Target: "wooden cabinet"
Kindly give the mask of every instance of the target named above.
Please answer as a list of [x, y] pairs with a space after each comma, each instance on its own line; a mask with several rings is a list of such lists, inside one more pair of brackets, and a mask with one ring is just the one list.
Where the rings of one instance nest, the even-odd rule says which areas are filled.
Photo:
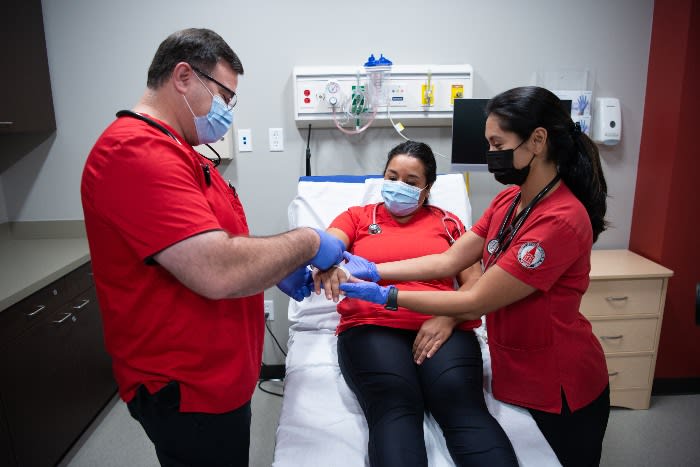
[[0, 17], [0, 40], [2, 44], [0, 51], [0, 59], [4, 65], [0, 75], [0, 134], [54, 131], [56, 127], [44, 31], [41, 0], [10, 0], [4, 3]]
[[611, 405], [646, 410], [649, 406], [668, 280], [672, 271], [627, 250], [593, 250], [591, 258], [591, 283], [581, 302], [581, 311], [591, 322], [594, 334], [598, 337], [605, 352], [611, 388]]
[[102, 326], [94, 288], [88, 263], [17, 304], [0, 313], [0, 325], [4, 336], [0, 346], [0, 393], [6, 425], [12, 442], [13, 462], [5, 465], [30, 466], [55, 465], [68, 450], [116, 392], [116, 385], [112, 377], [111, 362], [104, 348]]

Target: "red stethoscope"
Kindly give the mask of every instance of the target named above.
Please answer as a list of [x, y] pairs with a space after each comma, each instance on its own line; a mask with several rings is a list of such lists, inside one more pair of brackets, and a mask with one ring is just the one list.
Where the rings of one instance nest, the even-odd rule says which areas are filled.
[[[448, 213], [436, 206], [428, 205], [423, 206], [442, 216], [441, 220], [449, 239], [448, 241], [451, 246], [456, 240], [448, 227], [447, 223], [450, 222], [454, 225], [454, 231], [457, 232], [457, 238], [461, 237], [460, 225], [457, 220], [447, 214]], [[382, 202], [375, 204], [373, 208], [372, 221], [368, 228], [369, 234], [373, 235], [380, 234], [382, 231], [381, 226], [377, 223], [376, 218], [377, 210], [378, 206], [385, 203]]]

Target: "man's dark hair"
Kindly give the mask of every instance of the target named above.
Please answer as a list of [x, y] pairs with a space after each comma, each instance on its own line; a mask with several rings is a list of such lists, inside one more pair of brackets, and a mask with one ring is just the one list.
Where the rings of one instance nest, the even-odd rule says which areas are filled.
[[147, 86], [152, 89], [160, 87], [170, 76], [176, 64], [180, 62], [186, 62], [207, 73], [211, 72], [219, 60], [226, 62], [234, 72], [242, 75], [244, 72], [242, 64], [239, 58], [222, 38], [216, 33], [208, 29], [189, 28], [175, 32], [165, 39], [158, 47], [148, 71]]

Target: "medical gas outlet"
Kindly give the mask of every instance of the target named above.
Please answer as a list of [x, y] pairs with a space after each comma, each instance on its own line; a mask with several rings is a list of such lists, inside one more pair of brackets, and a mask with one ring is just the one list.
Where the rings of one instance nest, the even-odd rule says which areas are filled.
[[372, 126], [391, 126], [390, 118], [405, 125], [420, 126], [450, 126], [452, 122], [454, 98], [472, 98], [473, 80], [473, 69], [469, 64], [456, 65], [393, 65], [388, 79], [379, 99], [373, 99], [371, 81], [367, 76], [365, 67], [360, 66], [332, 67], [295, 67], [293, 71], [294, 101], [294, 117], [298, 127], [306, 127], [310, 122], [316, 127], [333, 127], [343, 111], [358, 119], [363, 116], [371, 117], [376, 110]]

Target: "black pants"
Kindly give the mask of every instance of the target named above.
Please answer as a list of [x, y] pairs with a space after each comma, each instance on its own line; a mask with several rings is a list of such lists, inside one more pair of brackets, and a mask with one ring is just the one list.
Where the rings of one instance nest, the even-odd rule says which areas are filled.
[[579, 466], [584, 467], [599, 466], [601, 457], [602, 443], [607, 426], [610, 409], [609, 385], [607, 386], [600, 396], [588, 405], [572, 413], [562, 390], [562, 414], [555, 414], [529, 409], [538, 426], [557, 456], [561, 464], [565, 467]]
[[428, 466], [423, 431], [424, 412], [429, 411], [441, 427], [452, 459], [458, 466], [518, 466], [512, 445], [501, 427], [488, 411], [484, 400], [482, 387], [483, 375], [481, 352], [475, 333], [468, 331], [455, 331], [433, 357], [418, 365], [413, 361], [412, 346], [417, 332], [367, 325], [351, 328], [338, 336], [338, 350], [340, 369], [348, 385], [356, 395], [364, 412], [369, 428], [369, 458], [371, 466]]
[[218, 466], [248, 466], [251, 413], [249, 402], [237, 409], [223, 414], [191, 413], [179, 413], [180, 394], [179, 384], [171, 382], [152, 396], [144, 386], [140, 386], [135, 397], [127, 404], [130, 414], [140, 423], [155, 446], [156, 454], [161, 465], [169, 467]]

